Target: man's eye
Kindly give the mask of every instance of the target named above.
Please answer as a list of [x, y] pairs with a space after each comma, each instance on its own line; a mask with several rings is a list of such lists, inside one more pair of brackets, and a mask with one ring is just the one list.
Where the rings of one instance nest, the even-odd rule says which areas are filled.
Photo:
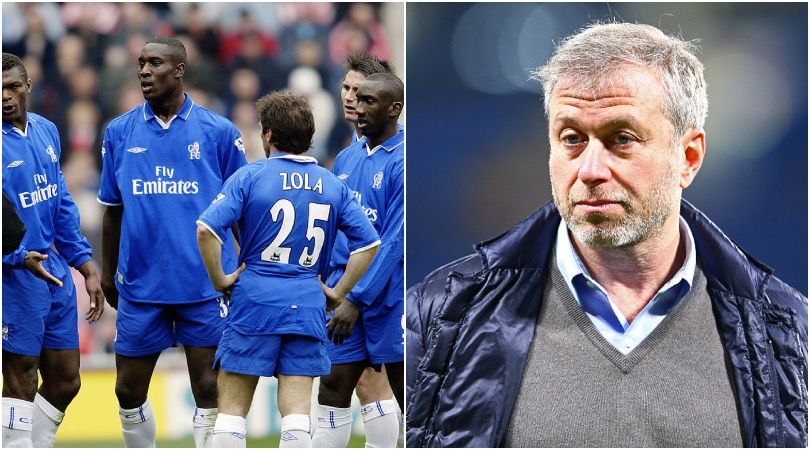
[[581, 138], [579, 135], [575, 134], [567, 134], [561, 138], [562, 143], [568, 145], [575, 145], [580, 143], [581, 142]]
[[626, 133], [620, 133], [615, 136], [614, 141], [616, 144], [621, 145], [627, 145], [635, 141], [634, 137]]

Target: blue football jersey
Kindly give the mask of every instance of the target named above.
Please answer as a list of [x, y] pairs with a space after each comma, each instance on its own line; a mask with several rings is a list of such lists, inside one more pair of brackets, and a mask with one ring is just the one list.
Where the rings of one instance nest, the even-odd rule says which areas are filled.
[[[4, 264], [21, 267], [27, 251], [37, 251], [46, 255], [53, 245], [70, 266], [78, 267], [91, 259], [92, 253], [91, 247], [81, 233], [78, 210], [67, 189], [60, 167], [61, 146], [57, 129], [53, 123], [36, 114], [28, 112], [25, 134], [4, 121], [2, 129], [3, 192], [14, 204], [26, 228], [26, 233], [19, 248], [14, 252], [3, 257]], [[64, 274], [52, 274], [60, 278]]]
[[[98, 199], [104, 205], [123, 205], [119, 255], [116, 283], [122, 299], [161, 303], [184, 303], [200, 301], [218, 297], [205, 271], [196, 241], [196, 218], [219, 193], [226, 179], [246, 163], [242, 140], [236, 127], [228, 120], [197, 105], [186, 95], [186, 101], [175, 117], [166, 124], [157, 118], [147, 102], [110, 122], [104, 134], [102, 153], [103, 164]], [[229, 271], [236, 267], [232, 236], [223, 236], [227, 243], [223, 252], [223, 266]]]
[[[241, 274], [232, 292], [229, 324], [247, 333], [301, 334], [324, 338], [325, 297], [317, 279], [318, 274], [325, 280], [329, 271], [329, 258], [339, 229], [345, 235], [349, 254], [379, 245], [379, 237], [360, 208], [352, 192], [329, 171], [319, 166], [314, 158], [280, 153], [268, 159], [255, 162], [239, 170], [226, 183], [222, 191], [200, 217], [199, 222], [210, 230], [222, 241], [234, 224], [238, 225], [240, 247], [239, 264], [246, 263], [246, 268]], [[246, 300], [262, 306], [255, 308], [244, 308], [237, 314], [239, 303]]]
[[[367, 307], [378, 304], [383, 305], [392, 305], [402, 300], [404, 261], [404, 129], [401, 125], [396, 134], [374, 149], [370, 149], [365, 138], [355, 142], [345, 149], [337, 156], [333, 171], [354, 193], [367, 217], [379, 234], [382, 244], [370, 268], [347, 297], [351, 302]], [[342, 237], [339, 237], [332, 255], [332, 268], [345, 266], [349, 252]], [[382, 298], [384, 291], [389, 298]], [[392, 282], [397, 285], [385, 287]]]

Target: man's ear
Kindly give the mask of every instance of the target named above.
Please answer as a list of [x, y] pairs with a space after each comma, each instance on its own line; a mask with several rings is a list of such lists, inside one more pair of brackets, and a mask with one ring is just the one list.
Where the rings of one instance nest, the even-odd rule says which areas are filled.
[[388, 112], [389, 117], [398, 117], [401, 113], [403, 107], [403, 103], [402, 102], [394, 101], [390, 106]]
[[175, 67], [175, 78], [182, 78], [185, 72], [186, 64], [184, 63], [178, 63]]
[[679, 173], [680, 179], [680, 187], [684, 189], [690, 186], [700, 169], [704, 159], [706, 147], [706, 140], [705, 131], [699, 127], [693, 127], [685, 133], [680, 142], [679, 150], [684, 155], [681, 159], [681, 165]]

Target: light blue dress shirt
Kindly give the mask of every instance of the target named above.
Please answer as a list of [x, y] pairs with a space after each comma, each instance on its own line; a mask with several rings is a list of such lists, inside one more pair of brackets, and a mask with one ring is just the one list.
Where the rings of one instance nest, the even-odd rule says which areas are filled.
[[562, 220], [558, 229], [556, 244], [556, 258], [558, 267], [569, 288], [585, 312], [602, 336], [623, 354], [628, 354], [646, 338], [661, 322], [666, 316], [685, 296], [691, 287], [694, 276], [696, 261], [694, 240], [690, 229], [681, 216], [680, 221], [680, 234], [686, 245], [686, 257], [684, 263], [671, 279], [667, 281], [630, 324], [603, 287], [591, 277], [575, 250], [570, 239], [566, 223]]

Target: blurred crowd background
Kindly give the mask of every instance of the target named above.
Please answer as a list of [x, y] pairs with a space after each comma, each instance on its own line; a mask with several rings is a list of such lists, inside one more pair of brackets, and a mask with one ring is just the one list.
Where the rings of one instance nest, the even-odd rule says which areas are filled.
[[624, 21], [650, 24], [689, 40], [699, 39], [708, 87], [707, 153], [702, 170], [683, 196], [699, 208], [746, 251], [775, 269], [776, 275], [807, 295], [808, 255], [808, 114], [808, 5], [804, 3], [620, 3], [407, 4], [407, 56], [410, 69], [408, 83], [409, 149], [407, 161], [407, 284], [411, 287], [436, 267], [473, 252], [472, 244], [502, 234], [551, 198], [548, 168], [549, 146], [540, 85], [530, 79], [530, 72], [550, 58], [554, 43], [595, 21]]
[[[69, 190], [80, 209], [83, 231], [93, 247], [95, 260], [100, 262], [100, 227], [103, 208], [95, 201], [100, 170], [100, 146], [106, 124], [115, 117], [144, 102], [137, 78], [137, 59], [146, 40], [155, 35], [174, 35], [185, 44], [189, 62], [184, 80], [186, 89], [194, 101], [231, 119], [243, 134], [249, 163], [263, 157], [255, 100], [272, 90], [288, 88], [308, 97], [314, 111], [316, 131], [309, 154], [328, 167], [336, 154], [348, 144], [353, 129], [343, 120], [339, 93], [347, 54], [363, 50], [390, 61], [404, 80], [404, 6], [400, 3], [2, 3], [2, 50], [22, 57], [33, 85], [29, 109], [55, 122], [61, 134], [63, 170]], [[111, 367], [113, 360], [109, 355], [115, 333], [115, 311], [108, 307], [101, 322], [90, 325], [80, 319], [82, 367]], [[74, 272], [80, 298], [80, 316], [88, 302], [81, 277]]]

